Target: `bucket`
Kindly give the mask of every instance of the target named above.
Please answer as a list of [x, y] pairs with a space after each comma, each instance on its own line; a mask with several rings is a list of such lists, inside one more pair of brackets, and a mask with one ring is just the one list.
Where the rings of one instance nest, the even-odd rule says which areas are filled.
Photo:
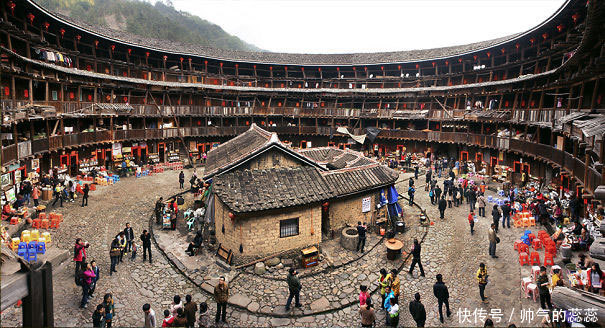
[[567, 244], [562, 244], [560, 247], [562, 259], [570, 259], [572, 258], [572, 254], [571, 245]]

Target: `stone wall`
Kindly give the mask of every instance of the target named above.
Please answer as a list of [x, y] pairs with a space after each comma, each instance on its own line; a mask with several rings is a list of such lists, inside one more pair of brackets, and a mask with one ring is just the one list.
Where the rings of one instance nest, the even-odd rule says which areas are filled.
[[271, 149], [259, 155], [245, 163], [240, 166], [242, 169], [257, 170], [261, 169], [278, 168], [282, 168], [291, 167], [289, 168], [299, 167], [303, 165], [303, 163], [279, 150], [275, 149]]
[[[358, 221], [370, 223], [372, 219], [372, 214], [375, 209], [376, 203], [376, 196], [379, 192], [379, 190], [376, 190], [367, 192], [344, 198], [336, 199], [330, 201], [329, 210], [330, 229], [340, 231], [346, 224], [356, 226]], [[362, 205], [363, 199], [369, 197], [370, 199], [370, 211], [362, 214]]]
[[[256, 215], [232, 219], [229, 218], [229, 209], [215, 196], [215, 222], [217, 242], [222, 243], [224, 247], [233, 251], [235, 256], [249, 256], [258, 257], [288, 250], [300, 248], [321, 242], [321, 204], [313, 204], [302, 207], [260, 212]], [[299, 234], [295, 236], [280, 238], [280, 220], [290, 219], [299, 217]], [[225, 233], [221, 232], [223, 223], [225, 227]], [[243, 247], [243, 254], [239, 250], [241, 243]]]

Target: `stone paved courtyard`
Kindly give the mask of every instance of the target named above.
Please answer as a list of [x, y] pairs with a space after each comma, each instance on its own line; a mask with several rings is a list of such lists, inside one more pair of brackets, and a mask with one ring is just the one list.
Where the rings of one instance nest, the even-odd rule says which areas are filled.
[[[150, 177], [124, 179], [114, 186], [101, 187], [91, 194], [90, 206], [81, 209], [78, 203], [65, 205], [57, 210], [65, 215], [60, 230], [52, 235], [54, 246], [71, 251], [75, 238], [80, 237], [91, 243], [87, 258], [98, 260], [102, 273], [95, 295], [87, 309], [78, 309], [81, 291], [73, 280], [73, 262], [65, 263], [63, 268], [55, 268], [54, 278], [55, 326], [90, 326], [93, 308], [107, 291], [113, 293], [116, 304], [115, 326], [143, 326], [142, 304], [150, 303], [160, 321], [163, 310], [168, 308], [174, 295], [192, 294], [196, 302], [208, 301], [212, 316], [215, 311], [214, 301], [208, 292], [217, 277], [224, 273], [231, 282], [231, 302], [237, 305], [228, 307], [228, 326], [359, 326], [358, 306], [355, 302], [359, 284], [376, 285], [377, 269], [398, 267], [400, 263], [386, 263], [384, 247], [381, 242], [372, 250], [368, 247], [378, 242], [377, 236], [370, 239], [367, 246], [369, 253], [349, 264], [321, 273], [301, 278], [303, 289], [301, 295], [302, 309], [286, 313], [283, 307], [287, 293], [285, 269], [275, 270], [270, 274], [258, 276], [249, 269], [227, 272], [216, 264], [212, 254], [203, 251], [199, 258], [184, 259], [179, 269], [152, 244], [153, 264], [143, 263], [140, 252], [135, 262], [126, 259], [117, 267], [118, 273], [109, 277], [108, 247], [113, 237], [129, 222], [134, 227], [136, 240], [143, 229], [147, 229], [155, 200], [160, 196], [169, 196], [178, 192], [177, 172], [172, 171]], [[424, 189], [417, 186], [416, 201], [424, 208], [434, 224], [429, 228], [424, 241], [422, 257], [427, 277], [421, 279], [417, 268], [413, 277], [404, 272], [399, 275], [402, 280], [401, 313], [400, 327], [415, 325], [407, 309], [408, 304], [415, 292], [420, 292], [427, 311], [427, 326], [483, 326], [484, 315], [503, 313], [500, 325], [537, 326], [542, 318], [535, 316], [531, 322], [521, 320], [522, 310], [530, 309], [537, 310], [540, 305], [523, 297], [519, 286], [521, 277], [529, 275], [529, 268], [519, 268], [513, 243], [522, 233], [522, 229], [501, 229], [499, 235], [502, 240], [498, 247], [499, 260], [488, 257], [487, 232], [491, 217], [482, 219], [475, 225], [476, 233], [471, 237], [467, 219], [468, 205], [446, 210], [446, 220], [440, 220], [436, 206], [432, 206]], [[436, 301], [432, 294], [432, 287], [436, 273], [442, 273], [450, 292], [450, 304], [453, 314], [443, 325], [439, 324]], [[166, 253], [172, 253], [175, 258], [184, 258], [182, 252], [187, 243], [183, 238], [172, 238], [156, 231], [158, 241]], [[491, 279], [486, 291], [490, 304], [481, 304], [475, 274], [479, 262], [485, 262]], [[20, 309], [11, 308], [2, 314], [2, 326], [20, 326]], [[401, 238], [422, 237], [425, 232], [415, 224]], [[401, 194], [406, 194], [408, 174], [401, 174], [398, 187]], [[419, 209], [404, 206], [405, 213], [414, 220], [420, 215]], [[378, 309], [376, 322], [380, 325], [384, 324], [384, 313]], [[380, 296], [373, 294], [375, 304]]]

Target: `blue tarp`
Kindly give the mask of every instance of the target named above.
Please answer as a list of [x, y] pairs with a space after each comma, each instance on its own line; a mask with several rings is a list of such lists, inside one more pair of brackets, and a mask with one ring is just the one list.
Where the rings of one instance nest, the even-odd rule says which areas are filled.
[[387, 194], [389, 215], [392, 219], [393, 218], [401, 217], [402, 213], [402, 209], [401, 208], [397, 202], [399, 198], [399, 194], [394, 186], [390, 186], [388, 190], [388, 196]]

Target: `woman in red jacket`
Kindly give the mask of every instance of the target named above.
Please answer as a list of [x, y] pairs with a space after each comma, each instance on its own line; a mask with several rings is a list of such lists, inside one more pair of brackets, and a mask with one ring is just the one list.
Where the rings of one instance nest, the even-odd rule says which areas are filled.
[[471, 211], [468, 216], [468, 220], [470, 225], [470, 230], [472, 236], [474, 233], [474, 211]]
[[83, 242], [81, 238], [77, 238], [75, 242], [74, 249], [74, 256], [73, 260], [75, 261], [75, 272], [76, 282], [77, 280], [77, 276], [80, 271], [80, 270], [84, 270], [83, 263], [85, 263], [86, 257], [86, 250], [89, 246], [88, 242]]

